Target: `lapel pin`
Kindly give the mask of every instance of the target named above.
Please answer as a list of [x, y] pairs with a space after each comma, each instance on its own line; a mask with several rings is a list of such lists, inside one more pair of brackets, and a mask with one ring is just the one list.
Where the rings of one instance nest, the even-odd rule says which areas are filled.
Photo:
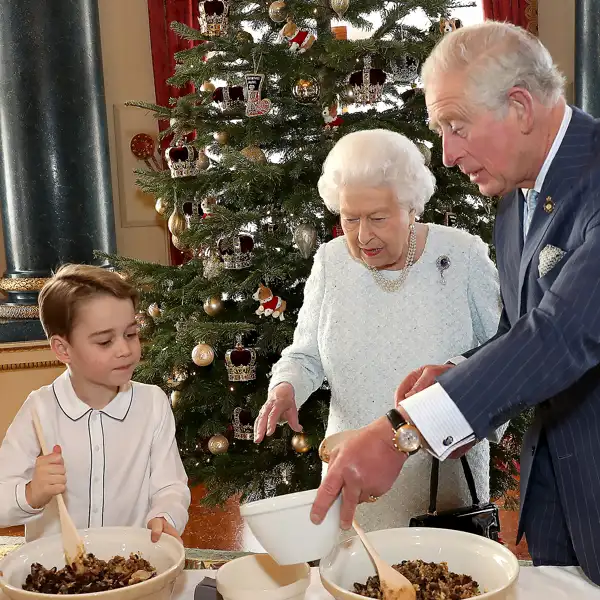
[[544, 211], [549, 214], [553, 212], [554, 208], [554, 203], [551, 197], [549, 196], [545, 199], [544, 206]]

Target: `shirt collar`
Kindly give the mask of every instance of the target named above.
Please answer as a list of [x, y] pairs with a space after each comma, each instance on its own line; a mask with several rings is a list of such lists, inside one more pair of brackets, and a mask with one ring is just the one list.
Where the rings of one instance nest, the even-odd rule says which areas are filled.
[[[572, 117], [573, 111], [569, 105], [566, 105], [562, 121], [558, 131], [535, 182], [533, 189], [539, 193], [540, 193], [544, 182], [551, 165], [563, 141]], [[527, 195], [527, 189], [523, 187], [522, 191], [525, 198]]]
[[[68, 370], [67, 370], [56, 379], [52, 385], [53, 390], [57, 403], [64, 414], [73, 421], [77, 421], [93, 410], [88, 405], [78, 398], [73, 388]], [[116, 420], [123, 421], [129, 412], [133, 398], [133, 383], [129, 382], [121, 387], [118, 393], [112, 401], [104, 408], [100, 412]]]

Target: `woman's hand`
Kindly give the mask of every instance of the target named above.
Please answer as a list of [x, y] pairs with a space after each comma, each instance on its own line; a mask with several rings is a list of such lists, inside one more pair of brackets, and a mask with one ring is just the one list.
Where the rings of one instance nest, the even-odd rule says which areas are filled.
[[254, 424], [254, 442], [259, 443], [264, 439], [265, 434], [269, 436], [273, 434], [276, 428], [277, 423], [281, 421], [286, 421], [292, 430], [301, 433], [302, 429], [298, 419], [298, 411], [296, 406], [294, 389], [292, 385], [284, 381], [271, 390], [269, 394], [266, 402], [261, 409], [259, 414]]

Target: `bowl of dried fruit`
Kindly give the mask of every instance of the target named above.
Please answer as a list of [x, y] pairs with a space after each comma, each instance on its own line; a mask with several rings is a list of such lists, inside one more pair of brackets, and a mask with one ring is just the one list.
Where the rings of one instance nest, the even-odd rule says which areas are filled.
[[[402, 528], [384, 530], [368, 533], [368, 537], [381, 557], [405, 575], [415, 587], [417, 600], [461, 600], [472, 598], [479, 600], [514, 600], [515, 590], [519, 572], [518, 560], [509, 550], [497, 542], [468, 533], [432, 528]], [[343, 541], [325, 558], [320, 562], [320, 575], [323, 586], [337, 600], [360, 600], [364, 598], [382, 598], [375, 567], [358, 538], [353, 537]]]
[[27, 543], [10, 553], [0, 561], [0, 589], [10, 600], [46, 600], [51, 596], [67, 594], [74, 599], [90, 600], [101, 595], [103, 600], [169, 600], [177, 577], [183, 571], [185, 560], [185, 550], [178, 540], [164, 534], [156, 544], [151, 541], [150, 531], [146, 529], [125, 527], [105, 527], [79, 531], [84, 543], [85, 553], [82, 561], [75, 566], [65, 566], [61, 535], [50, 536]]

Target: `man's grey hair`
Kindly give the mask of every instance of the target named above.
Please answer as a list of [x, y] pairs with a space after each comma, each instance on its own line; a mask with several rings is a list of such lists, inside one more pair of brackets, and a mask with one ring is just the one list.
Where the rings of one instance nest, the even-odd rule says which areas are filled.
[[348, 134], [339, 140], [326, 158], [318, 185], [320, 195], [329, 210], [337, 215], [340, 210], [340, 188], [357, 186], [375, 188], [391, 188], [399, 204], [418, 215], [422, 213], [425, 205], [435, 191], [435, 178], [426, 165], [422, 152], [413, 142], [403, 135], [389, 130], [375, 129], [360, 131]]
[[475, 104], [503, 113], [508, 108], [508, 91], [514, 87], [523, 88], [546, 107], [554, 106], [564, 95], [564, 78], [554, 63], [549, 52], [536, 37], [520, 27], [507, 23], [487, 21], [480, 24], [464, 27], [445, 35], [436, 46], [424, 64], [421, 73], [425, 91], [437, 81], [464, 72], [470, 85], [468, 92]]

